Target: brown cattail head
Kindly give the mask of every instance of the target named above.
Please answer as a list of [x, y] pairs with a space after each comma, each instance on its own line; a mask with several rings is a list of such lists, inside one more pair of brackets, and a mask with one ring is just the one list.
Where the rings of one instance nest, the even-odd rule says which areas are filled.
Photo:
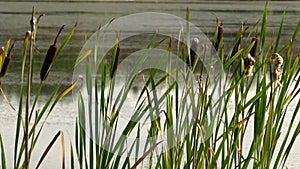
[[1, 77], [2, 77], [6, 74], [11, 58], [11, 56], [7, 56], [6, 58], [5, 56], [5, 59], [1, 69], [0, 76]]
[[274, 64], [275, 69], [278, 69], [276, 70], [281, 71], [281, 68], [283, 64], [283, 60], [284, 61], [282, 56], [277, 53], [275, 53], [275, 57]]
[[246, 77], [252, 76], [253, 73], [252, 73], [255, 62], [255, 58], [251, 56], [250, 52], [245, 60], [244, 64], [245, 66], [245, 73]]
[[232, 52], [231, 57], [232, 57], [239, 51], [241, 44], [241, 37], [240, 37], [234, 47]]
[[186, 62], [189, 67], [194, 67], [197, 57], [197, 53], [199, 46], [199, 40], [198, 38], [194, 38], [191, 44], [190, 53], [190, 57], [187, 57], [187, 61]]
[[250, 52], [250, 55], [255, 58], [256, 57], [256, 53], [258, 45], [258, 36], [257, 34], [254, 38], [253, 36], [251, 43], [255, 42], [254, 43], [254, 46], [252, 48]]
[[281, 81], [281, 72], [282, 66], [284, 61], [282, 56], [277, 53], [275, 53], [275, 59], [273, 60], [274, 70], [272, 76], [273, 80], [275, 81], [277, 85], [281, 86], [280, 79]]
[[60, 29], [57, 35], [53, 44], [53, 45], [50, 46], [48, 50], [44, 61], [43, 64], [40, 74], [40, 77], [42, 81], [46, 79], [48, 75], [52, 64], [56, 54], [58, 48], [57, 41], [58, 38], [65, 25], [63, 25]]
[[115, 72], [116, 72], [118, 65], [119, 65], [120, 55], [121, 50], [118, 38], [117, 38], [116, 42], [117, 41], [116, 51], [114, 52], [116, 52], [115, 55], [116, 53], [115, 59], [113, 63], [113, 68], [111, 74], [111, 79], [113, 77]]
[[221, 24], [217, 26], [217, 32], [218, 30], [217, 37], [215, 45], [215, 50], [218, 51], [220, 47], [221, 40], [223, 39], [224, 29], [222, 22]]
[[52, 64], [54, 57], [58, 48], [57, 44], [53, 45], [51, 45], [48, 50], [46, 56], [45, 60], [44, 60], [42, 68], [40, 73], [40, 77], [42, 81], [46, 79], [49, 73], [51, 64]]
[[185, 49], [184, 36], [184, 32], [183, 25], [181, 25], [180, 33], [181, 39], [180, 45], [181, 53], [181, 58], [186, 61]]
[[12, 55], [11, 57], [11, 52], [14, 46], [15, 41], [10, 48], [8, 52], [6, 58], [5, 56], [4, 62], [1, 69], [0, 76], [1, 77], [5, 76], [6, 73], [10, 62]]
[[171, 37], [169, 38], [168, 51], [171, 52], [172, 52], [172, 38]]

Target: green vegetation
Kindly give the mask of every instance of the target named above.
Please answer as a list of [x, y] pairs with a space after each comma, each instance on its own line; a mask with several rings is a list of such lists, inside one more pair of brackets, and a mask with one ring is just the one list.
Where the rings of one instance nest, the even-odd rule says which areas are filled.
[[[32, 87], [32, 76], [34, 68], [34, 45], [39, 21], [43, 15], [40, 15], [36, 20], [34, 8], [33, 7], [31, 22], [31, 31], [26, 32], [23, 45], [22, 54], [22, 70], [20, 86], [20, 94], [19, 107], [16, 109], [10, 104], [1, 87], [1, 91], [5, 99], [11, 107], [18, 115], [16, 126], [16, 132], [14, 146], [14, 158], [13, 168], [29, 168], [31, 166], [31, 157], [39, 138], [45, 123], [47, 119], [53, 110], [57, 103], [59, 101], [75, 87], [77, 80], [65, 89], [62, 91], [62, 85], [58, 84], [40, 110], [36, 106], [46, 77], [42, 77], [38, 88], [33, 94]], [[48, 74], [52, 65], [59, 56], [73, 35], [76, 28], [76, 24], [62, 43], [61, 47], [56, 46], [55, 52], [53, 52], [53, 45], [50, 46], [49, 50], [52, 50], [52, 56], [48, 56], [45, 60], [47, 66], [41, 70], [41, 74], [45, 74], [44, 69], [46, 69]], [[54, 143], [60, 136], [62, 140], [62, 166], [65, 166], [64, 152], [63, 131], [58, 131], [58, 132], [43, 153], [40, 159], [36, 165], [37, 169], [44, 159]], [[87, 57], [92, 51], [88, 51], [81, 56], [80, 56], [74, 65], [70, 68], [69, 73], [73, 72], [74, 68], [78, 65], [80, 61]], [[2, 168], [6, 168], [5, 159], [5, 153], [1, 137], [0, 136], [1, 150]], [[1, 55], [1, 65], [5, 64], [3, 57], [8, 58], [7, 54], [10, 44], [10, 40], [8, 40], [5, 50]], [[33, 104], [31, 97], [34, 93]], [[67, 77], [64, 77], [60, 80], [62, 81]], [[26, 103], [24, 106], [24, 98]], [[49, 57], [53, 57], [50, 60]], [[55, 41], [56, 44], [57, 37]]]
[[[113, 74], [117, 73], [122, 43], [117, 36], [110, 64], [103, 61], [100, 65], [94, 65], [88, 57], [93, 51], [89, 50], [79, 57], [70, 70], [70, 74], [80, 62], [85, 60], [86, 73], [84, 77], [86, 81], [85, 88], [78, 92], [78, 118], [75, 125], [75, 144], [71, 146], [70, 167], [91, 168], [181, 168], [285, 168], [287, 159], [300, 131], [300, 120], [295, 118], [300, 107], [299, 95], [300, 71], [299, 61], [300, 55], [296, 56], [293, 51], [300, 26], [299, 20], [289, 43], [284, 45], [280, 40], [281, 31], [284, 24], [285, 12], [282, 18], [276, 38], [267, 36], [267, 13], [268, 5], [266, 5], [260, 24], [256, 24], [250, 29], [243, 23], [237, 34], [232, 48], [226, 53], [223, 44], [224, 29], [218, 18], [213, 43], [228, 74], [224, 77], [225, 91], [219, 100], [213, 100], [212, 93], [217, 92], [222, 85], [220, 76], [214, 77], [215, 83], [210, 81], [212, 75], [204, 72], [205, 67], [200, 64], [183, 72], [176, 71], [175, 77], [184, 77], [186, 83], [182, 88], [177, 81], [172, 80], [168, 73], [164, 74], [154, 69], [149, 71], [143, 87], [131, 113], [131, 121], [124, 125], [121, 133], [116, 132], [120, 125], [120, 115], [125, 101], [137, 78], [135, 74], [131, 74], [118, 93], [116, 89], [116, 79]], [[72, 90], [76, 86], [77, 80], [59, 93], [61, 85], [57, 86], [41, 110], [37, 111], [35, 106], [44, 82], [51, 67], [71, 38], [76, 28], [76, 24], [58, 49], [56, 42], [49, 48], [51, 59], [45, 59], [48, 65], [43, 68], [43, 75], [33, 103], [30, 103], [32, 72], [34, 68], [34, 52], [33, 48], [39, 17], [36, 23], [32, 25], [31, 34], [27, 33], [24, 40], [22, 70], [19, 107], [16, 111], [18, 115], [15, 140], [14, 161], [14, 168], [28, 168], [31, 161], [31, 155], [41, 133], [45, 122], [58, 101]], [[189, 31], [186, 38], [182, 30], [179, 34], [181, 39], [187, 39], [187, 47], [179, 42], [177, 51], [184, 60], [191, 56]], [[160, 46], [162, 41], [157, 42], [155, 34], [133, 68], [133, 72], [139, 68], [150, 49]], [[37, 163], [37, 169], [55, 142], [60, 136], [64, 145], [63, 132], [59, 130]], [[147, 130], [146, 143], [142, 143], [140, 138], [146, 134], [141, 132], [144, 125], [140, 120], [144, 118], [153, 120]], [[170, 58], [172, 50], [172, 40], [170, 37], [168, 49], [162, 55], [169, 59], [166, 72], [172, 71]], [[0, 134], [0, 155], [2, 168], [6, 168], [5, 148]], [[10, 46], [10, 39], [1, 56], [1, 66], [4, 62], [4, 57], [8, 53]], [[247, 47], [243, 48], [244, 37], [253, 38]], [[135, 135], [134, 143], [128, 144], [125, 137]], [[64, 148], [62, 148], [62, 168], [65, 168]], [[292, 112], [288, 110], [293, 102], [297, 103]], [[97, 46], [95, 48], [91, 57], [97, 57]], [[28, 75], [25, 76], [25, 66], [28, 62]], [[93, 69], [97, 74], [99, 78], [93, 79]], [[82, 91], [87, 92], [88, 99], [83, 97]], [[154, 136], [164, 137], [164, 143]], [[187, 10], [186, 18], [188, 23], [190, 14]], [[23, 105], [23, 96], [26, 96], [26, 105]], [[292, 117], [286, 126], [287, 116]], [[143, 155], [138, 156], [139, 150], [143, 150]], [[194, 82], [194, 71], [198, 71]], [[188, 121], [189, 116], [193, 118], [192, 122]], [[27, 77], [27, 85], [23, 85]], [[212, 115], [211, 110], [218, 113]], [[253, 96], [250, 91], [255, 91]], [[6, 96], [1, 88], [3, 96]], [[28, 46], [29, 53], [27, 58]]]

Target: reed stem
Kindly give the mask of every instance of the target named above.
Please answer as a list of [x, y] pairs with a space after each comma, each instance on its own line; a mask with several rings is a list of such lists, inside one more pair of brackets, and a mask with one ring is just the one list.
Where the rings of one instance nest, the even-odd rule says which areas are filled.
[[31, 87], [32, 69], [33, 48], [34, 40], [34, 36], [35, 32], [36, 20], [35, 16], [34, 7], [32, 9], [32, 15], [30, 23], [31, 25], [31, 32], [30, 43], [28, 69], [27, 89], [27, 91], [26, 107], [25, 118], [25, 133], [24, 131], [25, 137], [25, 168], [28, 169], [29, 169], [30, 162], [29, 145], [29, 127], [30, 123], [29, 119], [30, 109], [30, 101]]

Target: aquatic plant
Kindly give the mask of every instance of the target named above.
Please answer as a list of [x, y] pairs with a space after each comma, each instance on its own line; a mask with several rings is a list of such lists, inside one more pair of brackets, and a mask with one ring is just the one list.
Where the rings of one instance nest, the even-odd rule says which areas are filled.
[[[17, 114], [16, 130], [14, 144], [13, 168], [32, 168], [33, 164], [31, 158], [41, 134], [43, 130], [44, 124], [58, 102], [74, 88], [77, 83], [77, 80], [62, 90], [62, 82], [67, 77], [63, 77], [42, 107], [38, 107], [37, 104], [45, 80], [55, 59], [60, 57], [61, 53], [73, 35], [76, 28], [76, 23], [59, 48], [56, 43], [59, 34], [64, 26], [62, 27], [57, 36], [53, 45], [51, 45], [45, 59], [41, 73], [41, 80], [38, 88], [34, 93], [32, 85], [33, 85], [32, 79], [34, 68], [34, 48], [36, 35], [39, 21], [43, 15], [42, 13], [36, 20], [34, 8], [33, 9], [30, 23], [31, 25], [31, 30], [26, 32], [23, 44], [22, 53], [22, 63], [19, 102], [18, 108], [16, 108], [10, 103], [0, 85], [0, 87], [2, 94], [7, 102]], [[63, 131], [58, 131], [49, 144], [45, 149], [35, 167], [35, 168], [39, 168], [42, 162], [44, 161], [47, 154], [53, 145], [59, 137], [61, 138], [62, 150], [62, 168], [65, 168], [64, 141], [64, 136]], [[5, 75], [11, 56], [11, 51], [14, 44], [9, 48], [10, 44], [10, 40], [8, 40], [7, 44], [1, 55], [1, 75]], [[0, 134], [1, 156], [1, 167], [6, 169], [6, 161], [4, 148], [1, 136]], [[70, 74], [79, 63], [91, 53], [91, 50], [88, 51], [78, 58], [78, 59], [70, 68], [68, 73]], [[34, 99], [31, 99], [31, 94], [35, 94]], [[24, 95], [26, 99], [26, 105], [24, 105]], [[27, 72], [27, 76], [25, 76], [26, 68], [28, 68]], [[34, 153], [40, 153], [39, 151]]]
[[[107, 62], [103, 62], [97, 67], [90, 62], [92, 50], [85, 51], [69, 69], [70, 74], [81, 61], [85, 60], [85, 71], [86, 87], [81, 89], [88, 93], [88, 98], [84, 98], [79, 90], [78, 95], [78, 117], [75, 124], [75, 143], [71, 145], [70, 156], [70, 167], [91, 168], [228, 168], [284, 168], [296, 139], [300, 132], [300, 121], [296, 117], [300, 107], [299, 92], [300, 75], [299, 56], [292, 53], [300, 27], [300, 19], [290, 40], [285, 46], [280, 40], [282, 28], [284, 24], [285, 13], [283, 13], [276, 39], [267, 36], [267, 13], [268, 5], [266, 4], [260, 24], [253, 25], [261, 32], [254, 32], [255, 36], [250, 42], [245, 40], [248, 29], [246, 22], [242, 24], [237, 34], [232, 49], [224, 50], [223, 40], [226, 26], [217, 22], [213, 43], [227, 73], [224, 86], [217, 77], [216, 83], [209, 83], [209, 75], [195, 52], [198, 47], [197, 40], [192, 38], [191, 45], [189, 32], [184, 33], [182, 28], [179, 33], [179, 38], [187, 40], [187, 45], [178, 41], [178, 52], [186, 64], [192, 64], [193, 68], [183, 72], [176, 72], [176, 76], [183, 76], [186, 82], [183, 89], [179, 91], [179, 84], [171, 79], [167, 73], [162, 75], [156, 70], [150, 70], [131, 113], [135, 121], [130, 121], [126, 124], [121, 134], [127, 136], [136, 131], [136, 137], [132, 147], [126, 148], [126, 140], [122, 137], [117, 137], [116, 129], [119, 125], [120, 111], [137, 77], [132, 74], [121, 90], [117, 92], [115, 83], [121, 56], [121, 42], [117, 36], [112, 52], [112, 57]], [[33, 63], [34, 59], [34, 44], [39, 21], [42, 15], [36, 20], [33, 9], [31, 23], [31, 30], [26, 33], [23, 44], [22, 57], [22, 68], [20, 88], [20, 97], [18, 110], [11, 105], [0, 85], [1, 92], [6, 101], [18, 115], [14, 145], [14, 168], [29, 168], [32, 164], [31, 156], [38, 141], [44, 125], [56, 104], [76, 86], [78, 79], [62, 90], [62, 82], [58, 84], [45, 103], [40, 109], [36, 105], [44, 83], [52, 65], [59, 56], [75, 32], [76, 23], [60, 46], [56, 45], [60, 31], [48, 51], [40, 73], [41, 81], [31, 105]], [[63, 131], [58, 131], [55, 135], [35, 166], [39, 168], [52, 147], [60, 136], [62, 142], [62, 168], [65, 168], [65, 159]], [[131, 68], [137, 69], [150, 48], [159, 47], [163, 42], [154, 35], [145, 48], [145, 52], [141, 56], [139, 62]], [[10, 55], [10, 41], [9, 39], [0, 56], [1, 74], [5, 75], [6, 68], [5, 58]], [[154, 119], [151, 123], [146, 133], [140, 132], [143, 126], [136, 121], [147, 113]], [[1, 168], [7, 168], [4, 146], [0, 133], [0, 146]], [[215, 102], [210, 95], [221, 87], [225, 88], [224, 94]], [[162, 142], [156, 139], [149, 139], [157, 135], [162, 135], [166, 133], [166, 146], [161, 146]], [[170, 37], [166, 53], [161, 54], [167, 57], [174, 51]], [[182, 124], [180, 120], [185, 120], [187, 113], [194, 118], [194, 123]], [[149, 140], [144, 148], [138, 140], [144, 133]], [[199, 83], [188, 83], [194, 72]], [[99, 78], [93, 81], [92, 69], [97, 71]], [[210, 117], [210, 111], [213, 106], [218, 116]], [[96, 40], [93, 58], [97, 57], [97, 42]], [[182, 140], [174, 131], [178, 131], [185, 136]], [[209, 117], [213, 119], [214, 125], [207, 124]], [[188, 23], [190, 14], [188, 9], [185, 17]], [[138, 156], [138, 150], [143, 150], [143, 155]], [[289, 110], [293, 103], [294, 107], [293, 112]], [[287, 123], [287, 114], [292, 116]], [[22, 104], [26, 96], [26, 105]], [[160, 97], [157, 90], [163, 93]], [[158, 147], [165, 151], [157, 151]], [[166, 87], [161, 91], [161, 85]], [[247, 44], [247, 48], [240, 45]], [[169, 69], [170, 61], [166, 67]], [[253, 36], [253, 31], [248, 33]], [[26, 67], [28, 68], [26, 77]]]
[[40, 76], [41, 80], [45, 80], [47, 77], [50, 70], [50, 66], [52, 65], [55, 58], [54, 58], [56, 55], [56, 53], [58, 49], [57, 40], [61, 32], [65, 26], [64, 24], [60, 29], [57, 35], [53, 44], [53, 45], [50, 46], [48, 50], [44, 61], [43, 64], [40, 74]]
[[[266, 4], [260, 24], [253, 25], [255, 27], [260, 25], [260, 32], [254, 32], [256, 36], [251, 41], [248, 47], [244, 48], [241, 44], [248, 42], [244, 40], [246, 33], [253, 34], [253, 32], [247, 32], [248, 28], [247, 23], [242, 24], [237, 34], [232, 48], [225, 55], [223, 42], [224, 26], [217, 22], [213, 45], [218, 52], [227, 73], [225, 86], [221, 86], [218, 82], [213, 85], [202, 79], [208, 79], [209, 75], [201, 71], [201, 80], [198, 86], [189, 85], [180, 93], [176, 82], [170, 82], [166, 73], [162, 78], [155, 79], [158, 75], [156, 70], [152, 70], [148, 79], [145, 79], [145, 83], [131, 113], [133, 117], [139, 119], [143, 114], [144, 110], [148, 110], [155, 115], [158, 111], [164, 118], [159, 118], [153, 121], [148, 129], [146, 139], [159, 134], [169, 132], [169, 136], [165, 139], [168, 146], [162, 147], [165, 151], [156, 151], [160, 146], [161, 142], [152, 139], [152, 146], [146, 148], [141, 146], [138, 139], [141, 135], [141, 125], [130, 120], [121, 134], [127, 136], [132, 132], [137, 132], [136, 139], [131, 148], [123, 149], [126, 143], [122, 137], [116, 137], [116, 129], [119, 125], [120, 111], [129, 90], [133, 87], [135, 76], [125, 85], [119, 93], [115, 93], [115, 78], [107, 78], [107, 74], [111, 73], [108, 68], [114, 64], [101, 63], [98, 70], [100, 80], [91, 81], [93, 65], [86, 61], [86, 72], [87, 86], [88, 100], [87, 105], [80, 92], [78, 98], [78, 118], [75, 127], [75, 143], [71, 149], [71, 163], [72, 169], [77, 163], [82, 168], [222, 168], [284, 168], [295, 141], [300, 131], [300, 121], [295, 118], [300, 107], [300, 103], [298, 98], [300, 90], [298, 85], [300, 81], [299, 74], [300, 70], [299, 57], [295, 57], [292, 51], [300, 25], [299, 21], [289, 44], [280, 49], [279, 41], [284, 20], [284, 12], [280, 25], [275, 46], [272, 38], [267, 41], [267, 14], [268, 4]], [[190, 47], [189, 33], [184, 37], [183, 28], [179, 34], [181, 39], [187, 39], [188, 45], [186, 46], [179, 42], [178, 49], [181, 57], [186, 59], [187, 65], [192, 64], [190, 57], [197, 55], [192, 51], [196, 41], [192, 40]], [[168, 127], [173, 125], [175, 119], [182, 119], [188, 114], [192, 114], [196, 121], [188, 127], [182, 125], [177, 121], [177, 129], [186, 134], [182, 141], [173, 131], [167, 131]], [[225, 93], [214, 106], [208, 88], [216, 90], [220, 87], [225, 87]], [[215, 111], [219, 112], [212, 128], [206, 126], [210, 107], [215, 107]], [[163, 96], [150, 99], [150, 95], [157, 95], [156, 90], [162, 84], [167, 84], [166, 89], [162, 91]], [[272, 62], [273, 57], [279, 51], [284, 57], [284, 62]], [[280, 63], [281, 78], [272, 79], [272, 74], [274, 70], [278, 72]], [[112, 58], [116, 58], [116, 50], [120, 43], [117, 39]], [[164, 103], [162, 111], [155, 109], [154, 105]], [[296, 102], [294, 112], [287, 112], [293, 102]], [[292, 114], [292, 119], [285, 125], [287, 113]], [[141, 156], [136, 156], [138, 149], [143, 149], [145, 153]], [[153, 38], [146, 47], [156, 46]], [[274, 85], [275, 80], [279, 80], [282, 86]], [[166, 51], [171, 52], [172, 47], [170, 42]], [[117, 100], [112, 99], [113, 93], [117, 95]], [[186, 16], [189, 22], [189, 9]], [[100, 124], [98, 118], [105, 122]], [[99, 138], [94, 141], [91, 137]], [[189, 104], [187, 100], [193, 100]], [[185, 97], [181, 100], [180, 95]]]

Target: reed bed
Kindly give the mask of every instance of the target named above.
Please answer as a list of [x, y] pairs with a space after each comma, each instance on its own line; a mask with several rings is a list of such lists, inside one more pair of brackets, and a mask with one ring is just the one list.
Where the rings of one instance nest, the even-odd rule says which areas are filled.
[[[83, 97], [79, 92], [78, 103], [79, 114], [75, 129], [75, 142], [70, 153], [72, 157], [71, 166], [78, 164], [80, 168], [264, 168], [285, 168], [287, 159], [300, 130], [300, 122], [296, 117], [300, 106], [299, 97], [299, 56], [292, 53], [300, 25], [299, 20], [289, 43], [285, 45], [280, 42], [281, 31], [284, 24], [284, 12], [276, 38], [267, 36], [267, 13], [268, 5], [266, 5], [260, 24], [250, 25], [243, 23], [238, 31], [232, 49], [224, 49], [223, 40], [223, 35], [226, 31], [226, 27], [218, 18], [213, 43], [227, 72], [225, 79], [225, 92], [214, 106], [210, 92], [215, 92], [220, 86], [220, 77], [215, 84], [208, 83], [209, 75], [202, 70], [198, 76], [198, 82], [196, 86], [187, 86], [183, 89], [179, 89], [179, 83], [170, 81], [167, 72], [162, 78], [158, 78], [157, 71], [150, 71], [150, 77], [145, 79], [145, 83], [137, 100], [129, 122], [124, 124], [120, 124], [123, 103], [134, 83], [136, 77], [132, 76], [119, 93], [115, 91], [115, 79], [106, 75], [115, 72], [117, 68], [115, 63], [119, 61], [120, 46], [123, 43], [117, 40], [113, 52], [111, 63], [101, 63], [98, 73], [100, 78], [92, 82], [92, 75], [93, 65], [87, 62], [86, 67], [87, 90], [89, 102], [85, 102]], [[191, 68], [192, 74], [203, 69], [203, 65], [195, 63], [197, 56], [193, 49], [197, 47], [197, 40], [192, 38], [191, 45], [189, 45], [190, 37], [184, 37], [180, 32], [181, 39], [188, 39], [188, 45], [178, 44], [181, 56]], [[134, 121], [142, 117], [146, 111], [151, 116], [157, 115], [161, 116], [152, 122], [145, 137], [149, 139], [146, 147], [138, 140], [143, 134], [141, 124]], [[129, 148], [125, 138], [115, 136], [118, 134], [117, 129], [119, 125], [126, 125], [121, 134], [125, 136], [135, 135], [136, 140]], [[165, 139], [166, 145], [162, 147], [162, 142], [158, 139], [152, 139], [154, 136], [169, 132]], [[182, 123], [187, 115], [191, 113], [195, 121], [187, 125]], [[154, 89], [167, 84], [166, 88], [162, 91], [163, 95], [158, 96]], [[218, 113], [216, 117], [208, 117], [212, 106]], [[145, 48], [158, 47], [153, 38]], [[292, 102], [297, 102], [293, 112], [287, 111]], [[186, 136], [182, 140], [176, 132], [177, 129]], [[144, 154], [137, 156], [136, 149], [142, 149]], [[286, 124], [287, 114], [292, 114], [292, 119]], [[209, 125], [207, 120], [213, 118], [215, 125]], [[171, 42], [166, 51], [172, 51]], [[187, 22], [190, 15], [187, 10]], [[100, 88], [92, 88], [91, 84]], [[113, 95], [118, 96], [113, 100]], [[167, 52], [161, 55], [169, 55]], [[196, 64], [200, 68], [195, 68]], [[189, 53], [185, 52], [191, 49]], [[95, 105], [91, 102], [95, 101]]]
[[[224, 49], [223, 38], [226, 28], [218, 18], [213, 44], [227, 73], [225, 78], [218, 76], [213, 84], [210, 80], [211, 76], [205, 69], [194, 50], [199, 47], [197, 41], [187, 33], [179, 32], [179, 39], [187, 39], [187, 46], [178, 41], [178, 53], [187, 64], [187, 69], [182, 73], [176, 72], [176, 77], [183, 76], [186, 82], [183, 87], [169, 77], [169, 73], [162, 73], [157, 70], [150, 70], [144, 80], [144, 84], [130, 114], [130, 120], [124, 124], [120, 124], [124, 103], [138, 78], [135, 74], [131, 74], [120, 90], [116, 90], [118, 67], [121, 62], [121, 50], [122, 42], [116, 37], [115, 45], [112, 50], [112, 59], [99, 65], [93, 65], [91, 61], [97, 57], [97, 40], [92, 54], [92, 50], [88, 50], [80, 56], [70, 69], [71, 73], [79, 63], [84, 60], [86, 85], [77, 92], [78, 117], [76, 120], [74, 137], [75, 143], [71, 144], [70, 157], [70, 168], [147, 168], [244, 168], [287, 168], [286, 163], [300, 130], [300, 120], [296, 118], [300, 107], [299, 93], [300, 71], [299, 61], [300, 56], [292, 52], [295, 45], [300, 25], [300, 19], [290, 40], [286, 45], [280, 41], [281, 31], [284, 24], [285, 13], [283, 12], [281, 23], [276, 37], [267, 37], [267, 20], [268, 4], [266, 4], [260, 24], [250, 25], [243, 23], [238, 31], [232, 49]], [[31, 164], [31, 157], [45, 122], [57, 103], [77, 85], [78, 79], [62, 91], [60, 83], [41, 109], [37, 109], [36, 103], [51, 67], [59, 57], [75, 31], [76, 23], [61, 45], [57, 45], [60, 30], [53, 45], [50, 46], [41, 71], [41, 82], [31, 105], [32, 72], [34, 68], [34, 53], [33, 46], [39, 19], [35, 19], [33, 9], [32, 20], [32, 30], [26, 33], [24, 40], [19, 108], [14, 108], [18, 114], [16, 131], [13, 168], [29, 168]], [[46, 155], [59, 137], [62, 139], [62, 168], [65, 168], [63, 131], [58, 131], [37, 163], [36, 168], [46, 159]], [[151, 48], [159, 47], [163, 42], [154, 35], [132, 69], [137, 70]], [[6, 66], [5, 58], [11, 59], [9, 54], [10, 39], [0, 56], [1, 73]], [[0, 134], [1, 167], [6, 169], [5, 147]], [[166, 50], [160, 54], [170, 59], [174, 46], [170, 37]], [[138, 122], [145, 117], [152, 122], [147, 127], [147, 132], [142, 132], [144, 125]], [[220, 87], [224, 88], [224, 92], [218, 100], [213, 100], [212, 93], [217, 92]], [[166, 66], [166, 72], [171, 72], [171, 59]], [[129, 145], [126, 139], [130, 135], [134, 141]], [[186, 19], [188, 24], [190, 15], [187, 9]], [[293, 111], [288, 109], [296, 102]], [[24, 97], [26, 97], [26, 105], [22, 105]], [[83, 91], [87, 93], [88, 98], [84, 98]], [[212, 116], [211, 109], [218, 113]], [[123, 126], [121, 133], [116, 130]], [[286, 122], [287, 116], [291, 117], [290, 121]], [[145, 144], [141, 142], [141, 138], [146, 140]], [[9, 102], [1, 88], [3, 96]], [[24, 75], [27, 67], [28, 76]], [[163, 141], [156, 136], [164, 137]], [[27, 77], [27, 85], [23, 85]], [[192, 122], [187, 118], [192, 117]], [[222, 80], [226, 81], [223, 86]], [[142, 154], [137, 153], [142, 150]]]

